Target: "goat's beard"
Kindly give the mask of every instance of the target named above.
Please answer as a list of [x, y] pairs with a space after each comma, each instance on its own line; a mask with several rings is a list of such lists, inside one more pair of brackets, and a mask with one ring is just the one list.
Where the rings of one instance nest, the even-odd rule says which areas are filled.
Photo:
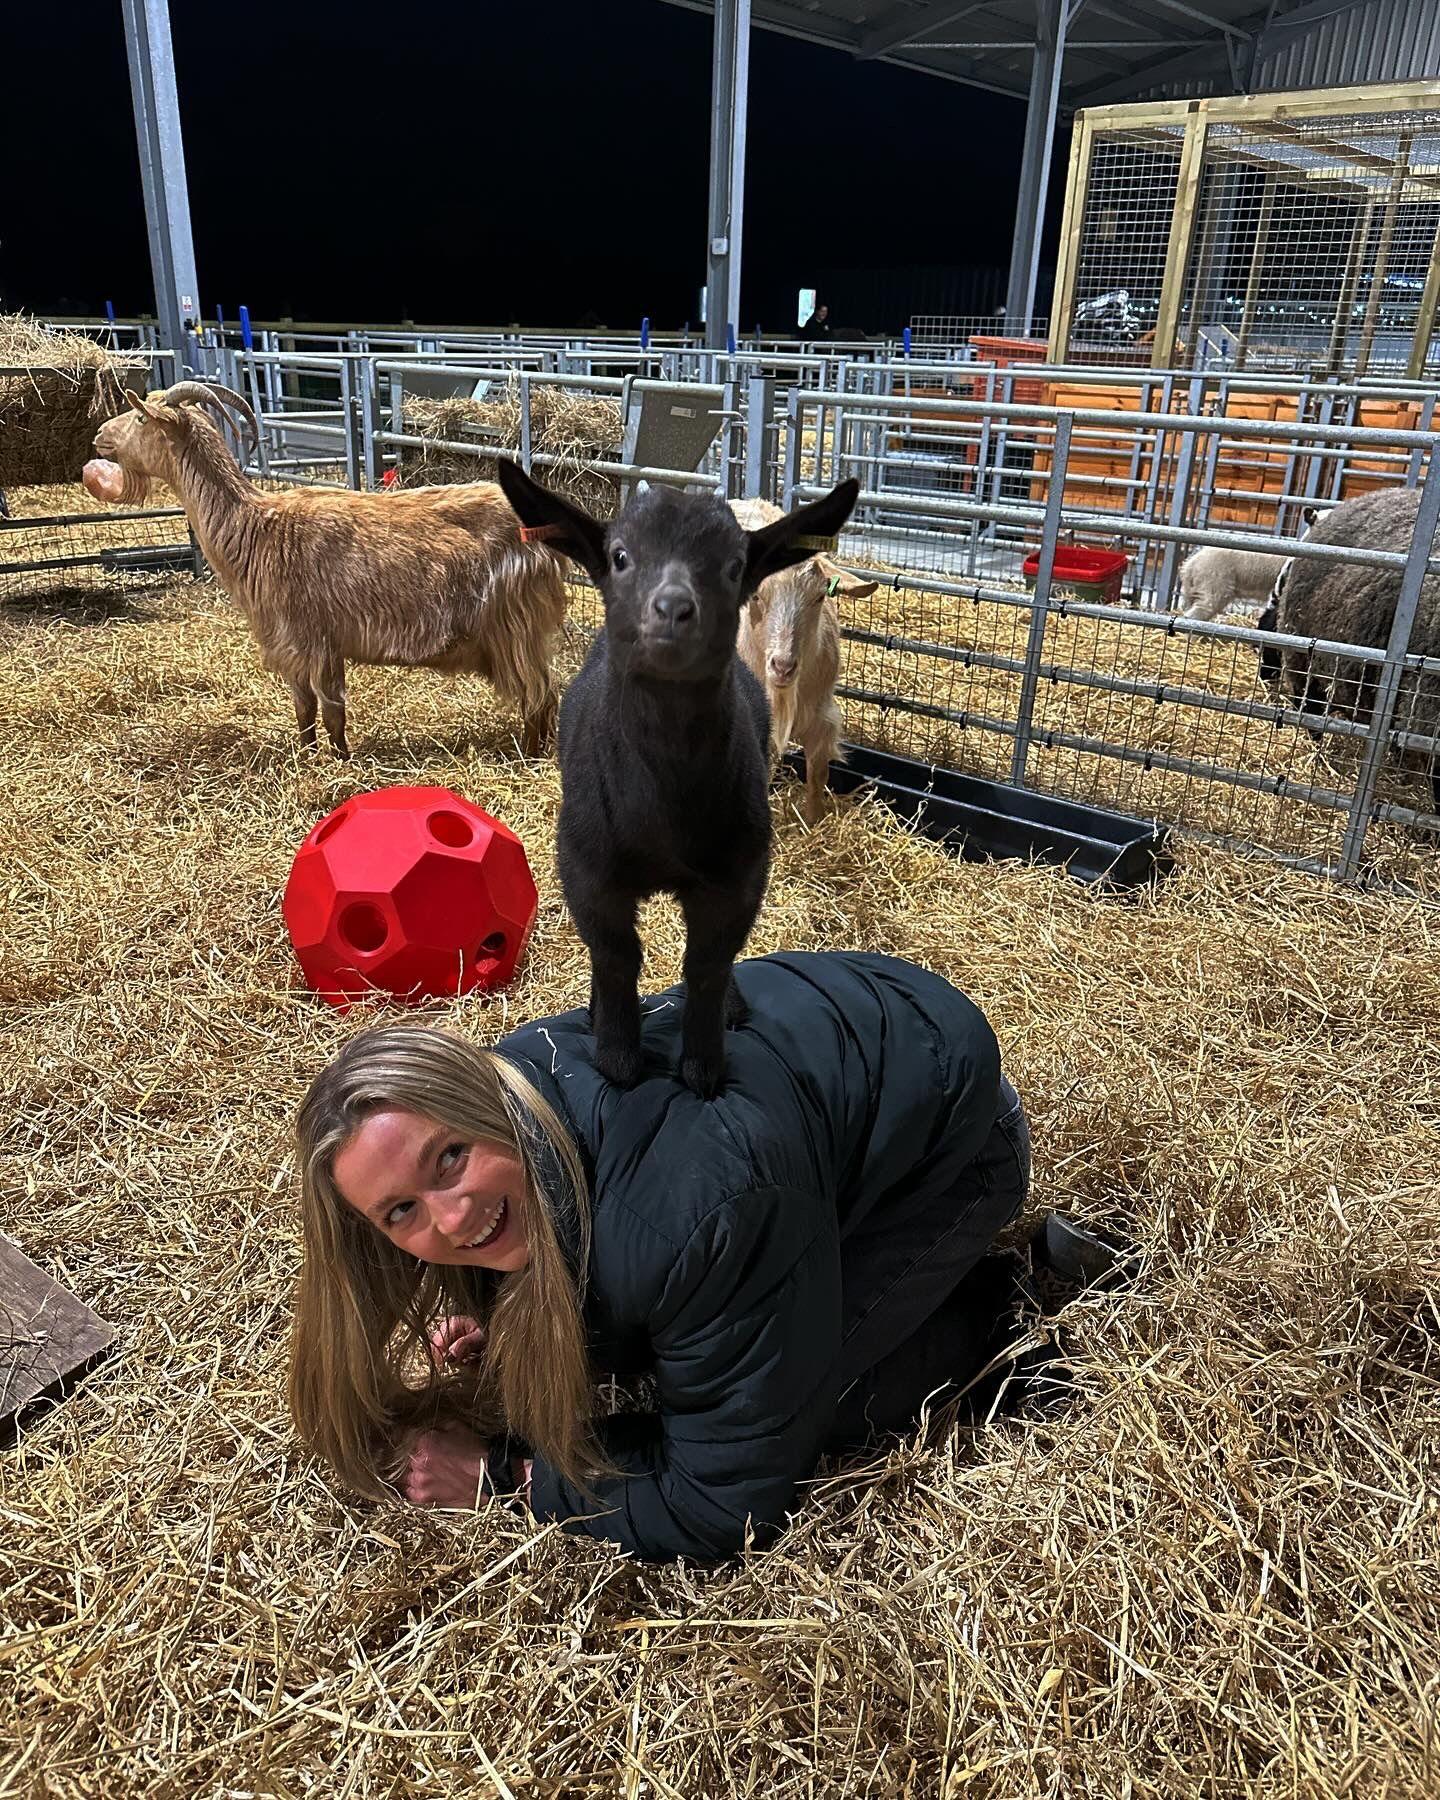
[[94, 498], [113, 504], [138, 505], [145, 501], [149, 493], [150, 477], [146, 474], [134, 471], [102, 458], [97, 458], [86, 463], [82, 476], [82, 482], [87, 492]]

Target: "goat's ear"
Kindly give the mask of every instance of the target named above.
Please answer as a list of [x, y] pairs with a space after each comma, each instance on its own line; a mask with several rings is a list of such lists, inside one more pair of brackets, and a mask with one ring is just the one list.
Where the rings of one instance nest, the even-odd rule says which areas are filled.
[[1320, 516], [1320, 508], [1313, 506], [1305, 506], [1302, 510], [1302, 518], [1307, 527], [1312, 527]]
[[862, 599], [873, 595], [879, 586], [878, 580], [866, 580], [847, 571], [822, 553], [816, 559], [818, 567], [825, 579], [827, 596], [834, 598]]
[[544, 534], [542, 540], [580, 565], [598, 584], [606, 572], [605, 525], [568, 500], [533, 481], [518, 464], [501, 457], [497, 461], [497, 481], [524, 528]]
[[751, 580], [758, 582], [779, 571], [796, 565], [833, 546], [832, 542], [851, 514], [859, 494], [859, 482], [852, 478], [841, 483], [829, 494], [789, 513], [767, 526], [749, 533], [747, 572]]
[[124, 397], [131, 409], [142, 413], [146, 410], [143, 398], [132, 389], [126, 388], [124, 392]]

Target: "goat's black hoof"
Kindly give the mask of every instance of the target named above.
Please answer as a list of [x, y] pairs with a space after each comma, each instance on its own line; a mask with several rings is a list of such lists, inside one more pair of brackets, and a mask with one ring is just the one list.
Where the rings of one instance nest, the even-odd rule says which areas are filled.
[[340, 743], [336, 743], [333, 747], [335, 755], [338, 759], [348, 761], [351, 757], [351, 751], [348, 744]]
[[641, 1069], [641, 1052], [639, 1046], [624, 1045], [616, 1046], [597, 1047], [594, 1062], [597, 1069], [605, 1079], [613, 1085], [626, 1089], [632, 1088], [638, 1082]]
[[707, 1057], [687, 1056], [682, 1059], [681, 1074], [685, 1085], [700, 1099], [710, 1101], [717, 1097], [724, 1080], [724, 1063]]

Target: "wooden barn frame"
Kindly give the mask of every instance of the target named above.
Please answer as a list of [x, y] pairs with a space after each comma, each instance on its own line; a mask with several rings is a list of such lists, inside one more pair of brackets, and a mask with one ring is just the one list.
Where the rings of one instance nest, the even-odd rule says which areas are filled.
[[[1361, 376], [1373, 370], [1418, 381], [1436, 370], [1432, 344], [1440, 288], [1440, 81], [1095, 107], [1076, 114], [1049, 349], [1052, 363], [1106, 361], [1163, 368], [1205, 365]], [[1123, 318], [1104, 335], [1085, 324], [1098, 296], [1139, 283], [1146, 295], [1131, 314], [1129, 299], [1112, 303]]]

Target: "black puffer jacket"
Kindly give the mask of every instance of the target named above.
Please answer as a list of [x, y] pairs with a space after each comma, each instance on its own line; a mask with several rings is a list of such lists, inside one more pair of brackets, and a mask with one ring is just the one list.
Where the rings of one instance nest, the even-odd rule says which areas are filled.
[[497, 1046], [526, 1071], [570, 1126], [590, 1178], [594, 1226], [586, 1311], [596, 1369], [654, 1374], [660, 1413], [608, 1420], [602, 1443], [624, 1478], [601, 1481], [589, 1501], [540, 1460], [533, 1470], [534, 1513], [620, 1544], [647, 1558], [728, 1556], [743, 1545], [748, 1520], [760, 1542], [777, 1529], [817, 1460], [835, 1412], [845, 1240], [863, 1218], [908, 1190], [907, 1174], [928, 1157], [930, 1178], [957, 1188], [996, 1120], [1000, 1060], [993, 1033], [975, 1005], [942, 979], [896, 959], [859, 953], [790, 953], [749, 961], [736, 968], [750, 1020], [727, 1037], [728, 1081], [718, 1101], [700, 1102], [679, 1081], [680, 990], [646, 1001], [644, 1079], [630, 1092], [611, 1087], [595, 1070], [584, 1011], [528, 1025]]

